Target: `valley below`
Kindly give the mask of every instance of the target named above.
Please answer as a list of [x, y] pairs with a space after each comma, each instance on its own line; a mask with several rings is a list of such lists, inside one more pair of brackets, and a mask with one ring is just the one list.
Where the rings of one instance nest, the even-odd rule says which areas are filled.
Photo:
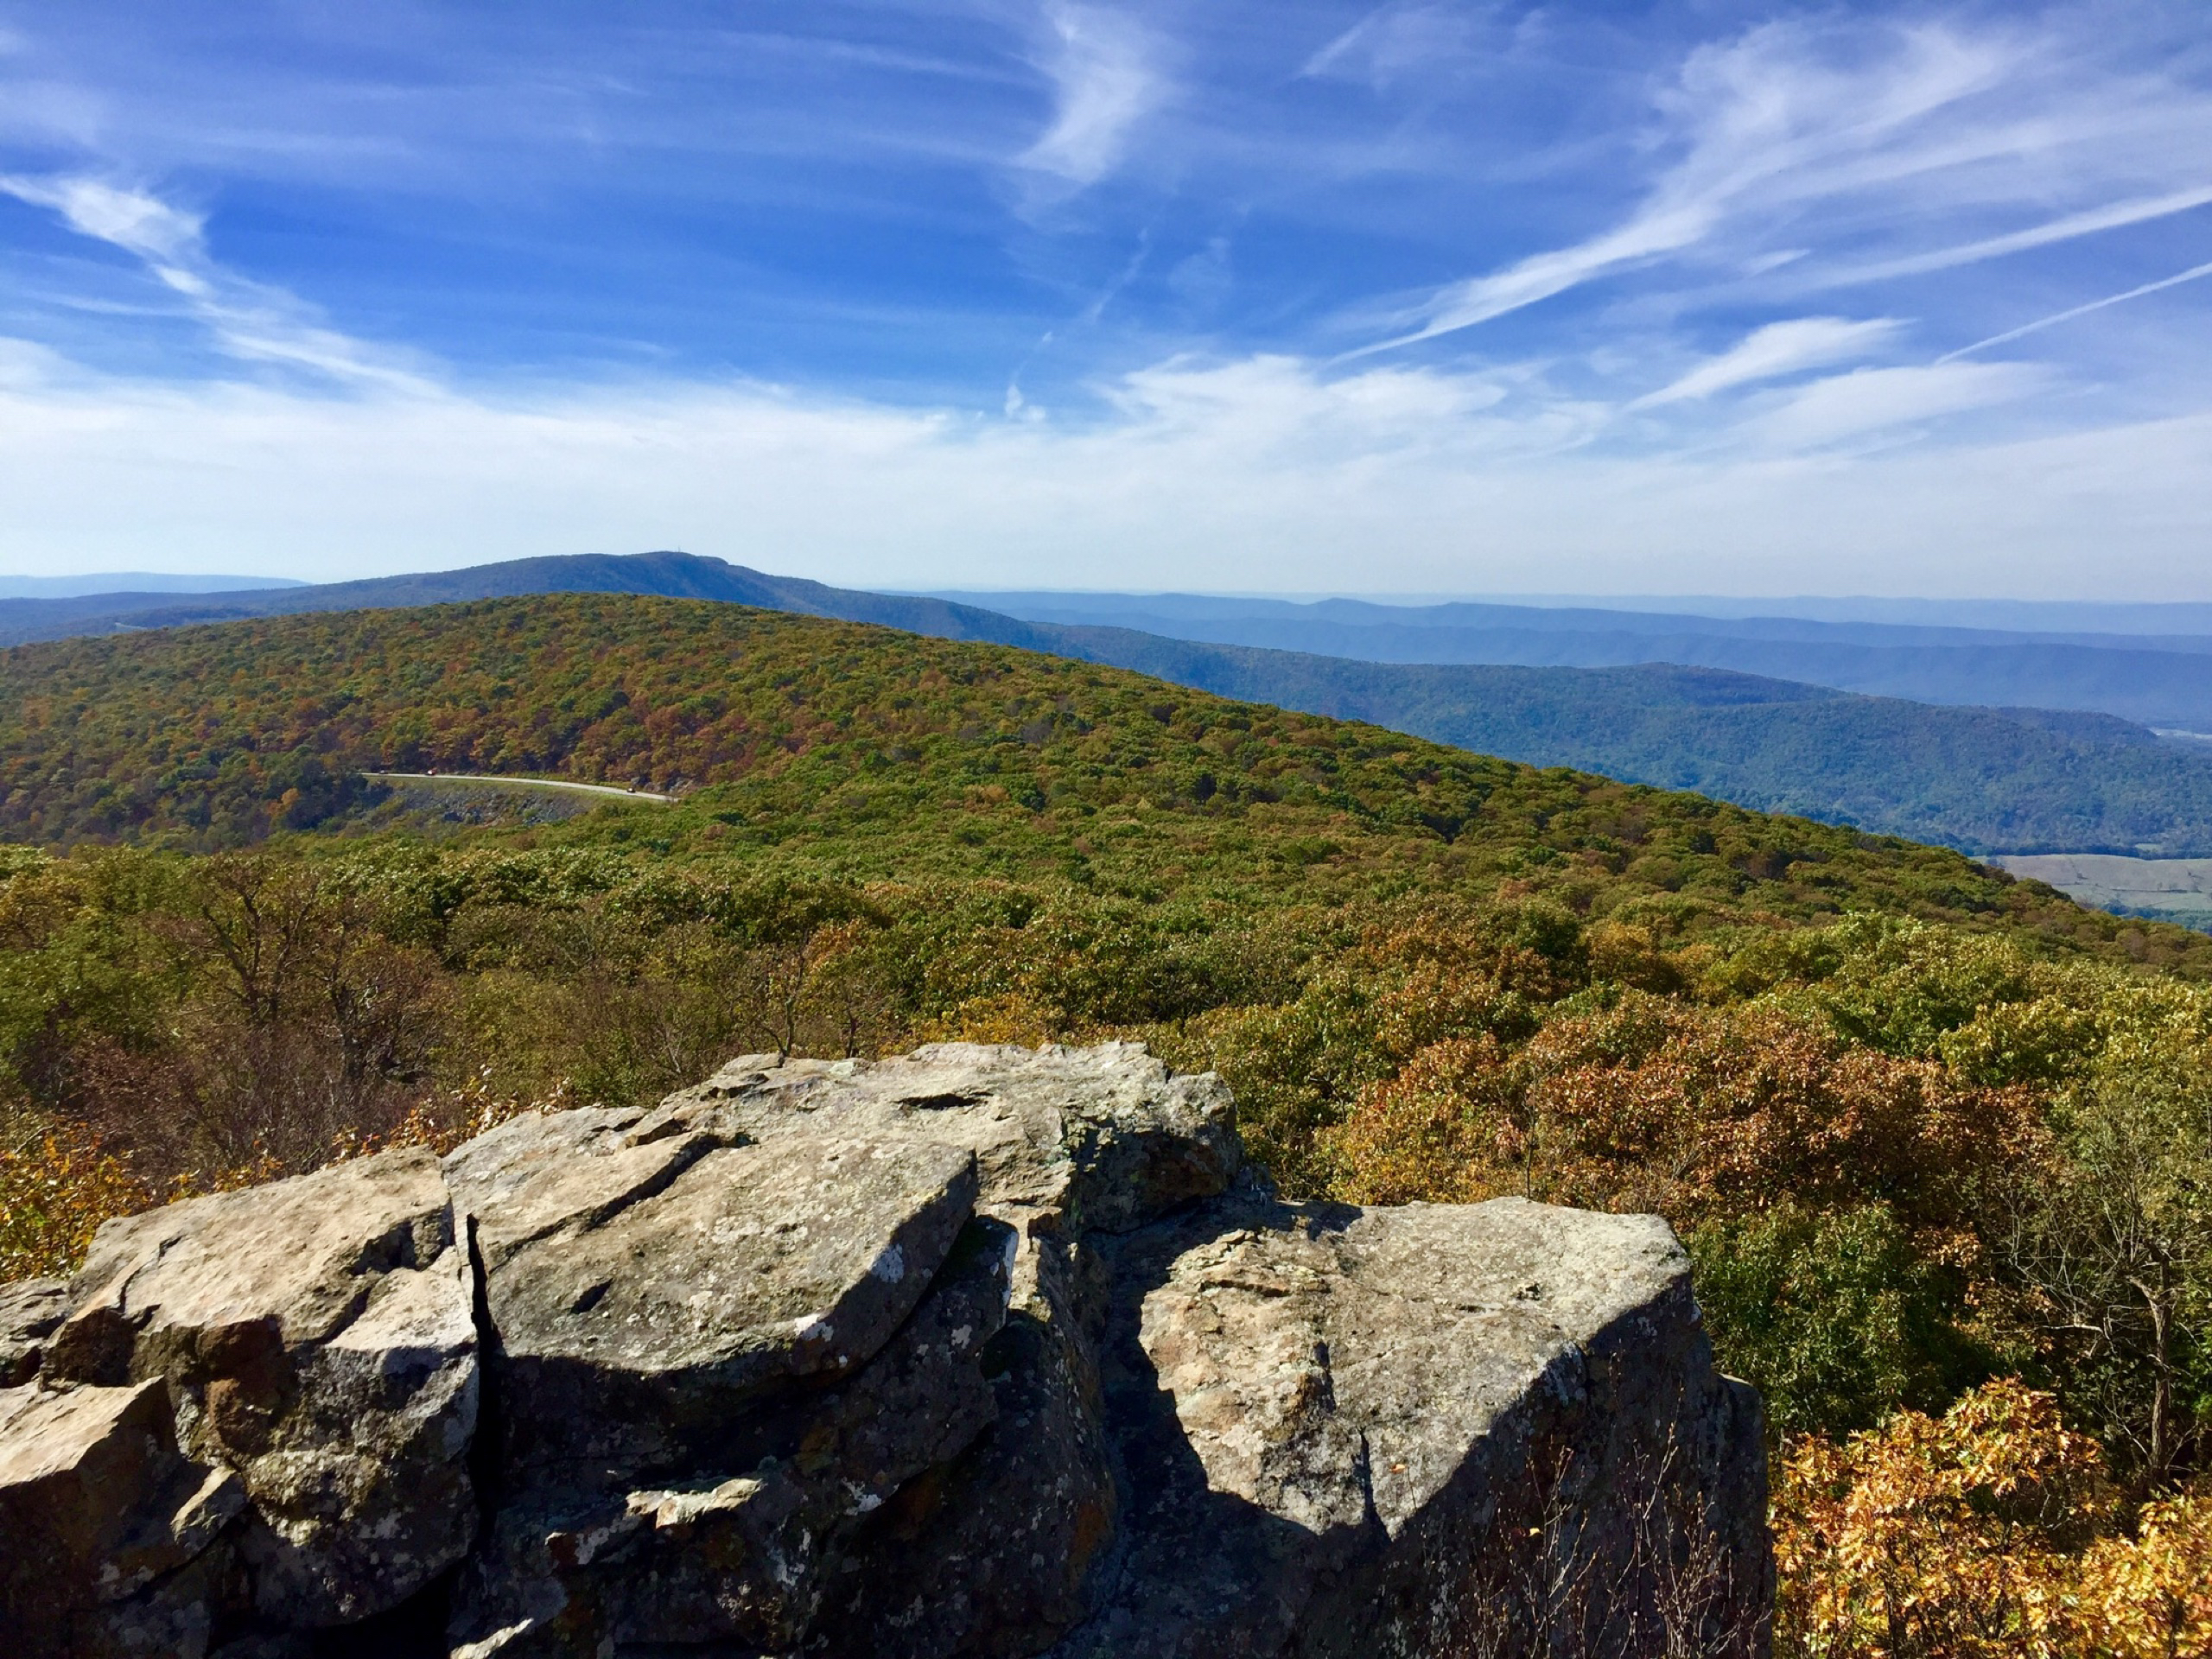
[[2212, 931], [2212, 859], [2152, 859], [2104, 854], [2001, 855], [1988, 861], [2013, 874], [2047, 883], [2083, 904], [2115, 912], [2170, 921]]

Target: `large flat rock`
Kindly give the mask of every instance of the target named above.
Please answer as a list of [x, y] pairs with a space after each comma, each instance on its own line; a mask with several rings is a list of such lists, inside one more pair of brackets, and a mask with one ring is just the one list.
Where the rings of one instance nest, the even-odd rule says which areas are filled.
[[646, 1122], [646, 1132], [673, 1124], [758, 1138], [789, 1134], [809, 1122], [914, 1135], [974, 1151], [981, 1175], [980, 1205], [1025, 1230], [1123, 1231], [1177, 1205], [1223, 1191], [1243, 1161], [1229, 1092], [1213, 1074], [1175, 1074], [1138, 1044], [1110, 1043], [1084, 1049], [950, 1043], [884, 1060], [823, 1061], [747, 1055], [730, 1063], [702, 1084], [671, 1096]]
[[780, 1387], [842, 1375], [869, 1360], [920, 1300], [974, 1209], [976, 1160], [967, 1149], [900, 1135], [824, 1130], [756, 1144], [742, 1135], [665, 1130], [641, 1139], [614, 1114], [581, 1125], [554, 1117], [523, 1120], [453, 1154], [446, 1173], [480, 1240], [510, 1468], [533, 1479], [613, 1484], [715, 1458], [715, 1443], [750, 1402]]
[[[1284, 1205], [1255, 1195], [1123, 1240], [1113, 1253], [1117, 1301], [1107, 1349], [1109, 1414], [1122, 1451], [1131, 1512], [1116, 1580], [1098, 1614], [1055, 1650], [1071, 1656], [1450, 1654], [1494, 1638], [1508, 1651], [1750, 1651], [1767, 1598], [1763, 1445], [1755, 1395], [1715, 1376], [1689, 1287], [1688, 1258], [1662, 1220], [1561, 1210], [1510, 1198], [1477, 1205], [1377, 1209]], [[1730, 1562], [1692, 1629], [1662, 1629], [1678, 1612], [1637, 1565], [1656, 1554]], [[1558, 1605], [1529, 1605], [1528, 1586], [1566, 1585]]]
[[302, 1627], [356, 1620], [401, 1603], [461, 1557], [474, 1532], [476, 1502], [466, 1459], [478, 1408], [477, 1339], [467, 1252], [456, 1244], [453, 1209], [434, 1156], [411, 1150], [390, 1152], [284, 1182], [179, 1204], [103, 1225], [70, 1292], [73, 1311], [52, 1338], [43, 1376], [113, 1386], [157, 1379], [164, 1385], [181, 1446], [193, 1459], [238, 1473], [251, 1504], [242, 1548], [251, 1564], [255, 1601], [267, 1618]]

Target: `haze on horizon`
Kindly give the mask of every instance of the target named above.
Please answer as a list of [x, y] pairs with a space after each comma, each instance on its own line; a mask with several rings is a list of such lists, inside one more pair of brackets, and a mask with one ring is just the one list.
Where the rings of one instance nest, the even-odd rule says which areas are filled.
[[324, 581], [545, 554], [674, 546], [849, 586], [1395, 594], [1882, 594], [2117, 601], [2212, 598], [2212, 35], [2187, 0], [2019, 6], [1649, 4], [1591, 11], [1521, 4], [1128, 3], [633, 3], [615, 13], [509, 5], [0, 3], [0, 575], [217, 570]]

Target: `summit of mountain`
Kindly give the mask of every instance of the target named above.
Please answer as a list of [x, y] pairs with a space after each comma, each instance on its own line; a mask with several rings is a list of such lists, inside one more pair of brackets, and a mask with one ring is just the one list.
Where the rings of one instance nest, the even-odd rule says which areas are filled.
[[0, 645], [314, 612], [405, 607], [544, 593], [620, 593], [714, 600], [809, 614], [837, 615], [953, 638], [995, 638], [1024, 629], [1017, 621], [934, 598], [875, 594], [834, 588], [802, 578], [775, 576], [723, 561], [671, 550], [634, 554], [548, 556], [444, 570], [289, 588], [195, 594], [104, 593], [63, 598], [0, 599]]

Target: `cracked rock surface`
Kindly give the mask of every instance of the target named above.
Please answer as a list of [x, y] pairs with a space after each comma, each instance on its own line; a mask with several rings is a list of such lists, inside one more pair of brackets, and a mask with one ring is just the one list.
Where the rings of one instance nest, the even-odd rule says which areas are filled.
[[46, 1343], [68, 1313], [67, 1283], [54, 1280], [29, 1280], [0, 1286], [0, 1389], [11, 1389], [30, 1381], [41, 1366]]
[[0, 1289], [0, 1622], [25, 1654], [522, 1656], [974, 1656], [1764, 1653], [1770, 1582], [1758, 1400], [1713, 1372], [1680, 1248], [1662, 1222], [1525, 1204], [1368, 1209], [1283, 1203], [1242, 1160], [1228, 1092], [1214, 1077], [1177, 1076], [1135, 1045], [1077, 1050], [939, 1045], [876, 1063], [744, 1058], [657, 1106], [524, 1116], [438, 1160], [409, 1150], [108, 1224], [76, 1280]]
[[478, 1344], [467, 1253], [456, 1246], [453, 1206], [433, 1156], [412, 1150], [389, 1152], [290, 1180], [171, 1205], [104, 1225], [70, 1291], [72, 1312], [50, 1339], [39, 1382], [121, 1385], [159, 1380], [183, 1451], [207, 1465], [234, 1471], [251, 1503], [238, 1538], [259, 1612], [281, 1624], [310, 1628], [359, 1620], [403, 1603], [461, 1558], [475, 1531], [475, 1498], [466, 1460], [478, 1418]]
[[[1713, 1372], [1679, 1243], [1656, 1217], [1592, 1215], [1508, 1198], [1475, 1205], [1378, 1208], [1287, 1204], [1251, 1192], [1115, 1243], [1106, 1408], [1133, 1496], [1122, 1560], [1099, 1613], [1058, 1650], [1071, 1655], [1459, 1653], [1503, 1630], [1507, 1651], [1667, 1652], [1690, 1634], [1648, 1579], [1650, 1557], [1711, 1551], [1718, 1566], [1700, 1639], [1745, 1651], [1758, 1644], [1767, 1595], [1764, 1465], [1756, 1395]], [[1557, 1605], [1533, 1605], [1526, 1586], [1547, 1576], [1567, 1581]]]

